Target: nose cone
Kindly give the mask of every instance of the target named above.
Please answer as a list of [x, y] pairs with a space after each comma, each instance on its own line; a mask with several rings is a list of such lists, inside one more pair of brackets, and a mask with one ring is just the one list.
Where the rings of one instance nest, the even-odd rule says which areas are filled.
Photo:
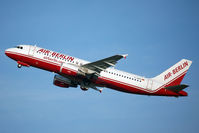
[[9, 54], [11, 51], [10, 47], [9, 49], [6, 49], [5, 52], [6, 55], [9, 56]]
[[11, 58], [14, 57], [14, 53], [13, 55], [14, 49], [13, 48], [9, 48], [5, 50], [5, 54], [9, 57]]

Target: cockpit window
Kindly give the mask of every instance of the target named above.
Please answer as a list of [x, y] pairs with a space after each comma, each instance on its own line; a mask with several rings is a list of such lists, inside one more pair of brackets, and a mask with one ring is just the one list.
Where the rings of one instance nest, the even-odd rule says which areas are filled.
[[20, 49], [24, 49], [23, 48], [22, 46], [16, 46], [16, 48]]

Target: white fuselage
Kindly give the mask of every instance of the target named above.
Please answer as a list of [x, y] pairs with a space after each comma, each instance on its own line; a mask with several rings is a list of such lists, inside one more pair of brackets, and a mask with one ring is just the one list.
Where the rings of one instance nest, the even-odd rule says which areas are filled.
[[[11, 58], [17, 61], [23, 62], [26, 63], [31, 66], [40, 68], [46, 70], [55, 72], [62, 75], [63, 71], [65, 70], [67, 74], [64, 75], [68, 76], [67, 75], [71, 76], [69, 72], [69, 71], [73, 72], [77, 72], [79, 67], [86, 64], [90, 62], [67, 55], [59, 53], [49, 50], [34, 46], [30, 45], [19, 45], [23, 48], [13, 48], [7, 49], [5, 53]], [[166, 94], [163, 90], [161, 90], [165, 85], [153, 79], [143, 77], [133, 74], [118, 70], [111, 67], [104, 70], [100, 72], [100, 75], [97, 80], [94, 84], [97, 86], [103, 86], [107, 87], [121, 91], [132, 93], [140, 94], [153, 95], [176, 95], [168, 91]], [[57, 70], [54, 69], [54, 67], [57, 67]]]

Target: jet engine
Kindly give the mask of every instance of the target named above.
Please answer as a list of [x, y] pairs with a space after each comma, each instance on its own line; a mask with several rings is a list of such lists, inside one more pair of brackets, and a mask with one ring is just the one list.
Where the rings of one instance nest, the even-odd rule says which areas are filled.
[[54, 78], [53, 84], [57, 86], [66, 88], [71, 87], [77, 87], [77, 84], [76, 84], [71, 80], [67, 78], [60, 75], [55, 75]]

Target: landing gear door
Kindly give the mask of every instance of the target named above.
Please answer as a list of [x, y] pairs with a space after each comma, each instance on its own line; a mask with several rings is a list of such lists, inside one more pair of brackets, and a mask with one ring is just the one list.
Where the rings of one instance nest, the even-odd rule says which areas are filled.
[[31, 56], [33, 56], [36, 49], [36, 46], [29, 46], [29, 53], [27, 53]]

